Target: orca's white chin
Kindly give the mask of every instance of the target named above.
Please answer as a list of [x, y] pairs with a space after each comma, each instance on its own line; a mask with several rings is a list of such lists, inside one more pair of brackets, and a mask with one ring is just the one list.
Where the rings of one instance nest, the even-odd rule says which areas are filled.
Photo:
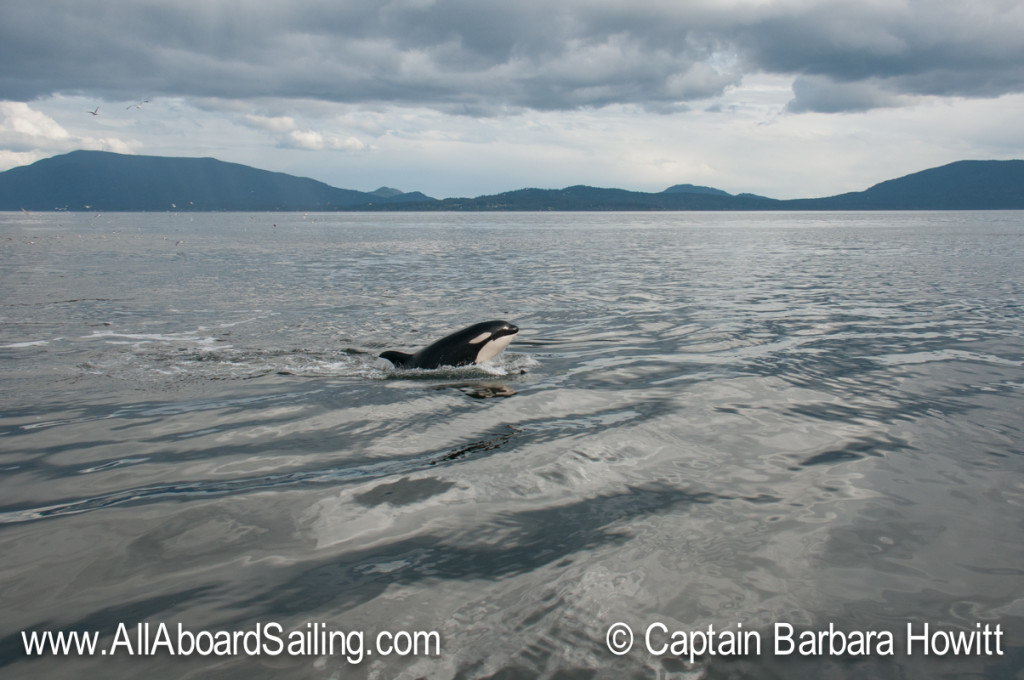
[[516, 333], [505, 335], [487, 342], [480, 350], [477, 356], [476, 363], [483, 363], [489, 361], [498, 355], [507, 348], [514, 338]]

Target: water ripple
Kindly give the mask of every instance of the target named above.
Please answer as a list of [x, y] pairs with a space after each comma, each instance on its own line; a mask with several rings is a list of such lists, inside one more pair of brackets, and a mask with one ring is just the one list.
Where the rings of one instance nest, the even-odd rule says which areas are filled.
[[[336, 483], [404, 474], [415, 469], [454, 461], [473, 454], [490, 453], [500, 448], [518, 435], [518, 430], [509, 427], [507, 432], [490, 438], [407, 458], [318, 469], [293, 471], [243, 478], [189, 482], [133, 488], [81, 499], [71, 500], [42, 507], [17, 509], [0, 508], [0, 524], [12, 524], [87, 512], [128, 503], [153, 502], [169, 498], [182, 499], [200, 496], [205, 497], [228, 494], [235, 495], [257, 491], [298, 485]], [[85, 473], [111, 469], [125, 464], [143, 462], [144, 458], [128, 461], [117, 461], [79, 471]]]

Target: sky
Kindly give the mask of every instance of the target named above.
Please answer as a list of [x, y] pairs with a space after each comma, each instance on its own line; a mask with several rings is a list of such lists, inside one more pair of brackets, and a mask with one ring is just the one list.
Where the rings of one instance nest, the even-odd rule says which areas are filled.
[[817, 197], [864, 189], [878, 182], [959, 160], [1024, 158], [1024, 3], [1019, 0], [473, 0], [34, 0], [0, 3], [0, 171], [80, 148], [149, 155], [209, 157], [317, 179], [338, 187], [369, 191], [384, 185], [438, 197], [477, 196], [527, 187], [558, 188], [579, 184], [655, 192], [683, 182], [780, 198]]

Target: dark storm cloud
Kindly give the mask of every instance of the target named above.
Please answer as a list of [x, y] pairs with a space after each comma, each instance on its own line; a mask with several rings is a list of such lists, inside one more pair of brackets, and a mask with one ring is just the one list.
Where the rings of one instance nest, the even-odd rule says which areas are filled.
[[55, 93], [82, 93], [113, 99], [168, 95], [229, 98], [296, 97], [345, 102], [389, 102], [430, 106], [448, 111], [482, 115], [506, 109], [529, 108], [544, 110], [631, 103], [657, 110], [719, 94], [747, 73], [766, 72], [799, 76], [791, 111], [841, 111], [893, 105], [903, 95], [933, 94], [987, 97], [1024, 90], [1024, 11], [1016, 1], [986, 0], [955, 4], [916, 0], [900, 2], [658, 2], [593, 1], [399, 0], [294, 0], [288, 3], [265, 0], [97, 0], [37, 0], [30, 3], [2, 3], [0, 15], [0, 99], [24, 101]]
[[1024, 90], [1024, 8], [1018, 1], [986, 0], [979, 2], [939, 2], [912, 0], [906, 2], [832, 3], [815, 5], [801, 12], [767, 17], [737, 32], [737, 38], [750, 62], [765, 72], [798, 74], [790, 110], [841, 111], [896, 105], [902, 95], [993, 97]]
[[788, 105], [788, 110], [795, 113], [809, 112], [832, 113], [866, 111], [871, 109], [898, 106], [903, 98], [892, 94], [874, 82], [862, 81], [847, 83], [837, 83], [825, 77], [815, 76], [800, 76], [793, 83], [794, 98]]

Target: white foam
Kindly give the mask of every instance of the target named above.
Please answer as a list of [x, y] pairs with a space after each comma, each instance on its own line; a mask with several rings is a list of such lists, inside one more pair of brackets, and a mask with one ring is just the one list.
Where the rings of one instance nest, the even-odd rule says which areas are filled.
[[506, 369], [501, 366], [493, 364], [484, 363], [477, 365], [477, 368], [490, 375], [495, 376], [504, 376], [508, 373]]
[[[29, 341], [9, 344], [0, 346], [1, 348], [12, 349], [41, 346], [45, 346], [50, 344], [51, 340], [37, 340], [35, 341]], [[55, 338], [54, 341], [62, 339], [60, 338]]]
[[194, 333], [163, 334], [153, 333], [122, 333], [114, 331], [95, 331], [89, 336], [83, 336], [83, 338], [90, 339], [100, 338], [107, 339], [118, 338], [131, 341], [140, 342], [164, 342], [169, 343], [180, 342], [184, 340], [199, 341], [204, 340]]

